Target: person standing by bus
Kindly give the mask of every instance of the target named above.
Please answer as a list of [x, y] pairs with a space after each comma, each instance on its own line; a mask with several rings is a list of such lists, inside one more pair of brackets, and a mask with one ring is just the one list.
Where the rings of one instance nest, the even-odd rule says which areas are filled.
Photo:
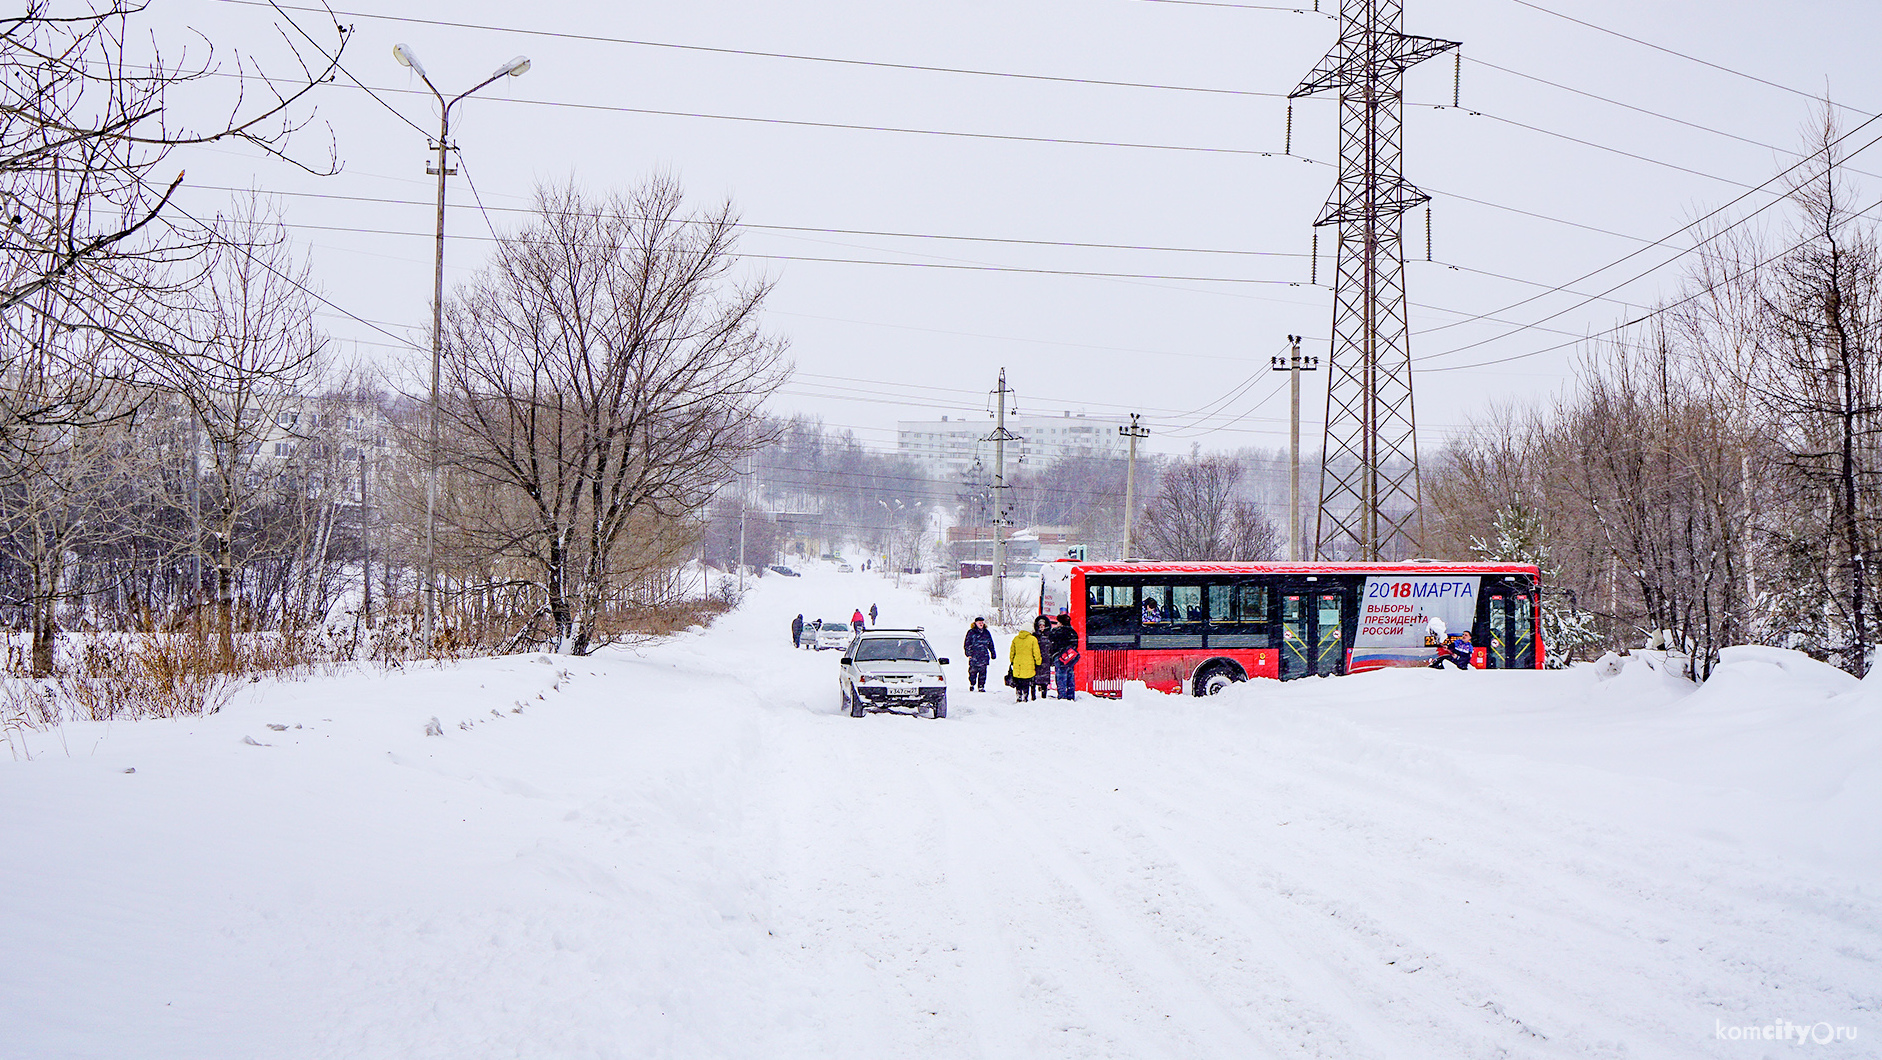
[[1053, 675], [1053, 663], [1049, 648], [1050, 636], [1052, 625], [1050, 618], [1042, 614], [1035, 617], [1032, 627], [1032, 632], [1037, 645], [1041, 660], [1033, 677], [1034, 699], [1047, 699], [1051, 694]]
[[1056, 625], [1051, 626], [1047, 638], [1049, 661], [1051, 665], [1058, 698], [1065, 700], [1075, 699], [1074, 684], [1074, 667], [1078, 657], [1078, 636], [1068, 613], [1060, 613]]
[[963, 643], [963, 652], [968, 660], [968, 672], [970, 691], [984, 692], [989, 664], [997, 655], [993, 638], [984, 617], [976, 617], [967, 631]]
[[1009, 648], [1009, 668], [1016, 694], [1016, 702], [1025, 702], [1033, 699], [1035, 678], [1040, 669], [1041, 658], [1039, 642], [1032, 631], [1022, 630], [1014, 636]]

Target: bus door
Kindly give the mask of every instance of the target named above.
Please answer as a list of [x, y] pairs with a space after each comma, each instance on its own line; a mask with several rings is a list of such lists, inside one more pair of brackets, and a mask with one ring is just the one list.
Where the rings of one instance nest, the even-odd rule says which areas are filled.
[[1486, 657], [1486, 668], [1534, 669], [1536, 664], [1535, 653], [1534, 604], [1530, 594], [1517, 587], [1493, 586], [1486, 589], [1485, 596], [1489, 642]]
[[1330, 585], [1296, 585], [1283, 587], [1279, 595], [1281, 645], [1280, 650], [1280, 675], [1283, 680], [1309, 676], [1337, 675], [1344, 672], [1347, 653], [1345, 638], [1346, 615], [1351, 609], [1351, 589]]

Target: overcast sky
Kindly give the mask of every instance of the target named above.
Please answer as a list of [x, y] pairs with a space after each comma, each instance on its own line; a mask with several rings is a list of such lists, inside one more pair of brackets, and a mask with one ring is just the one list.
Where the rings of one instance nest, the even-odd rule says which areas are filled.
[[[1323, 14], [1172, 0], [1013, 0], [914, 5], [848, 0], [698, 0], [683, 4], [398, 1], [335, 8], [355, 30], [344, 64], [378, 99], [344, 81], [317, 94], [345, 171], [316, 179], [236, 146], [190, 152], [188, 208], [213, 212], [236, 186], [276, 191], [322, 292], [340, 309], [322, 316], [341, 353], [392, 364], [426, 344], [436, 186], [424, 173], [426, 136], [438, 119], [428, 91], [391, 56], [394, 43], [408, 43], [447, 94], [470, 86], [519, 53], [534, 64], [452, 110], [465, 174], [451, 181], [446, 282], [461, 282], [487, 260], [492, 233], [521, 223], [535, 184], [573, 179], [599, 194], [668, 171], [701, 206], [729, 198], [747, 223], [745, 269], [776, 279], [768, 326], [789, 339], [797, 373], [772, 405], [852, 429], [870, 447], [893, 448], [896, 420], [985, 414], [1001, 366], [1026, 413], [1144, 414], [1157, 451], [1286, 445], [1286, 378], [1266, 368], [1292, 332], [1323, 356], [1331, 323], [1330, 290], [1310, 285], [1311, 223], [1334, 182], [1336, 104], [1328, 97], [1294, 105], [1293, 158], [1283, 156], [1288, 92], [1335, 41], [1336, 20]], [[1600, 331], [1677, 289], [1675, 250], [1655, 247], [1582, 281], [1785, 169], [1826, 89], [1850, 129], [1882, 109], [1876, 68], [1882, 4], [1821, 3], [1409, 0], [1405, 30], [1464, 42], [1460, 109], [1452, 109], [1453, 59], [1436, 58], [1407, 75], [1405, 175], [1432, 194], [1433, 263], [1427, 264], [1422, 209], [1406, 222], [1420, 442], [1428, 451], [1496, 400], [1545, 400], [1569, 375], [1574, 337]], [[236, 0], [176, 0], [155, 6], [157, 25], [279, 61], [272, 11]], [[1304, 435], [1316, 445], [1325, 392], [1310, 378]], [[1776, 239], [1790, 220], [1780, 208], [1751, 223]], [[1770, 198], [1756, 193], [1723, 216], [1739, 218]], [[1851, 165], [1882, 174], [1882, 146]], [[1323, 233], [1320, 280], [1331, 277], [1330, 234]], [[317, 128], [299, 140], [304, 153], [325, 150]], [[293, 10], [302, 26], [319, 33], [322, 15]], [[1862, 180], [1865, 203], [1882, 195], [1882, 180]], [[887, 63], [1029, 77], [897, 69]]]

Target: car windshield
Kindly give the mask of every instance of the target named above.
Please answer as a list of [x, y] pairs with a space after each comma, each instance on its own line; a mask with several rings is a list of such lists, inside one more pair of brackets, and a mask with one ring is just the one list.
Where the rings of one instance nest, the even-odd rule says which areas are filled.
[[855, 648], [854, 657], [856, 661], [886, 661], [931, 662], [935, 657], [927, 644], [922, 638], [871, 638], [863, 641]]

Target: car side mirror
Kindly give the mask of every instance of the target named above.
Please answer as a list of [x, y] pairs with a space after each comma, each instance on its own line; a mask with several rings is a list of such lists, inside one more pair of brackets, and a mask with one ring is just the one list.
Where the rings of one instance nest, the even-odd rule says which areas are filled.
[[844, 656], [839, 659], [840, 665], [851, 665], [853, 662], [853, 658], [849, 656]]
[[948, 658], [943, 657], [938, 659], [938, 663], [943, 666], [949, 665], [950, 661]]

